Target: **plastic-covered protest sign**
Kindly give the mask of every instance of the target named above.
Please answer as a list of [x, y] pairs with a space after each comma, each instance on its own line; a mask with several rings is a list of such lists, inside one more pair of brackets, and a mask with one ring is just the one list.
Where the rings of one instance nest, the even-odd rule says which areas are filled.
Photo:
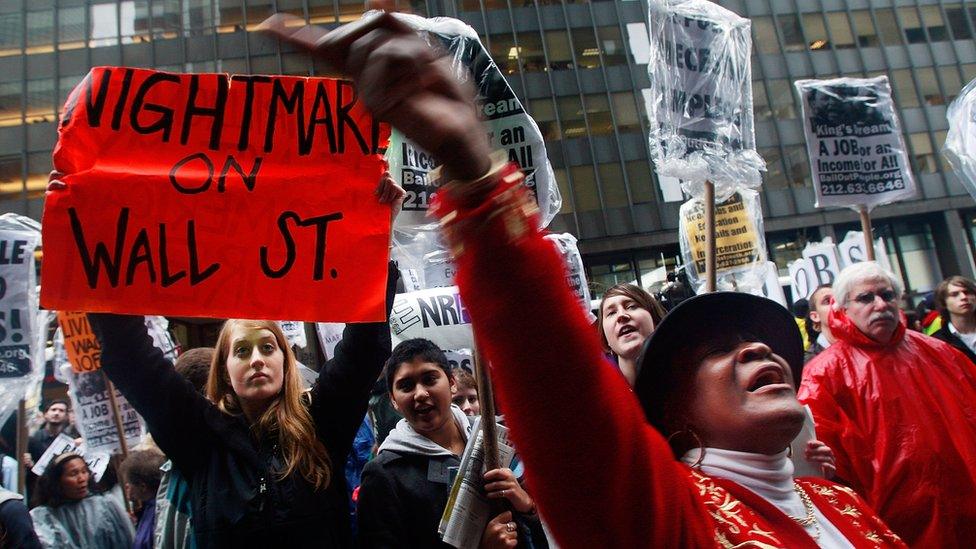
[[548, 234], [544, 238], [553, 242], [563, 258], [566, 268], [566, 283], [573, 292], [589, 320], [596, 320], [591, 310], [591, 297], [586, 278], [585, 268], [578, 247], [576, 238], [567, 232], [563, 234]]
[[34, 220], [11, 213], [0, 216], [0, 378], [22, 377], [32, 372], [32, 338], [36, 328], [37, 305], [36, 274], [34, 252], [40, 240], [40, 228]]
[[[86, 442], [87, 450], [94, 452], [116, 453], [120, 451], [119, 438], [109, 395], [106, 375], [99, 371], [88, 371], [80, 372], [72, 368], [66, 371], [69, 383], [68, 393], [72, 403], [72, 407], [76, 414], [78, 428]], [[129, 448], [138, 444], [143, 434], [142, 420], [136, 411], [117, 388], [113, 387], [114, 394], [123, 426], [126, 441]]]
[[[404, 22], [425, 36], [429, 42], [447, 52], [452, 68], [459, 80], [472, 82], [477, 92], [476, 100], [486, 122], [485, 126], [493, 147], [506, 151], [510, 160], [518, 163], [525, 175], [525, 185], [532, 190], [542, 213], [543, 226], [547, 225], [560, 209], [561, 199], [542, 135], [533, 119], [528, 116], [519, 100], [481, 42], [476, 31], [465, 23], [451, 18], [423, 18], [415, 15], [395, 14]], [[395, 223], [398, 228], [423, 226], [431, 223], [426, 214], [431, 195], [437, 190], [429, 181], [428, 173], [440, 163], [394, 129], [386, 156], [391, 172], [406, 192], [403, 208]]]
[[[756, 191], [743, 189], [715, 207], [716, 265], [717, 288], [748, 292], [760, 290], [764, 283], [766, 264], [766, 250], [760, 202]], [[679, 244], [690, 282], [697, 287], [705, 285], [705, 268], [706, 226], [704, 218], [704, 208], [702, 199], [692, 198], [681, 206], [679, 213]]]
[[101, 351], [100, 344], [91, 327], [86, 312], [68, 312], [60, 311], [57, 316], [63, 338], [67, 359], [73, 371], [77, 373], [98, 371], [101, 367], [100, 360]]
[[740, 187], [757, 187], [761, 184], [760, 171], [765, 169], [765, 163], [756, 151], [752, 98], [750, 21], [707, 0], [650, 0], [649, 8], [650, 54], [648, 69], [652, 86], [649, 93], [650, 151], [660, 176], [679, 178], [686, 192], [695, 197], [702, 197], [705, 180], [715, 183], [716, 201], [723, 201]]
[[942, 151], [967, 191], [976, 199], [976, 78], [963, 88], [958, 96], [948, 107], [947, 116], [949, 128]]
[[53, 160], [65, 187], [47, 191], [43, 222], [45, 259], [41, 301], [49, 309], [193, 316], [365, 322], [383, 320], [390, 223], [389, 207], [378, 203], [374, 193], [384, 166], [380, 151], [387, 141], [389, 129], [371, 118], [349, 82], [323, 78], [168, 73], [130, 68], [102, 67], [93, 69], [67, 98]]
[[872, 78], [840, 78], [825, 80], [799, 80], [794, 83], [801, 99], [803, 124], [816, 197], [816, 207], [841, 206], [868, 208], [915, 196], [916, 190], [898, 116], [892, 98], [887, 76]]

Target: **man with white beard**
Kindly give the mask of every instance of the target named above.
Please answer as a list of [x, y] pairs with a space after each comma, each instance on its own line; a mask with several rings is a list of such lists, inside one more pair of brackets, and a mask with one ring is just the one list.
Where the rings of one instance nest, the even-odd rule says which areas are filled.
[[976, 368], [961, 352], [946, 343], [907, 329], [899, 307], [902, 291], [900, 280], [874, 262], [863, 262], [845, 268], [834, 282], [834, 303], [827, 320], [834, 343], [805, 366], [798, 398], [813, 410], [817, 437], [834, 450], [838, 477], [857, 491], [910, 547], [967, 547], [976, 539], [976, 421]]

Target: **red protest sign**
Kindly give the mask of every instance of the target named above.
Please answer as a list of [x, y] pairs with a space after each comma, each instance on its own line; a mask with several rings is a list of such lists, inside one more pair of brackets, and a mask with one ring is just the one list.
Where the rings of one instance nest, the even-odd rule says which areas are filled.
[[370, 118], [350, 82], [321, 78], [166, 73], [140, 69], [100, 67], [92, 70], [67, 98], [53, 160], [67, 188], [48, 191], [42, 223], [44, 255], [41, 303], [49, 309], [191, 316], [359, 322], [383, 320], [390, 211], [373, 196], [384, 162], [377, 152], [387, 144], [389, 129]]
[[100, 369], [100, 360], [101, 348], [96, 336], [90, 326], [86, 313], [80, 312], [67, 312], [59, 311], [57, 315], [64, 339], [64, 345], [68, 359], [74, 371], [79, 373], [95, 371]]

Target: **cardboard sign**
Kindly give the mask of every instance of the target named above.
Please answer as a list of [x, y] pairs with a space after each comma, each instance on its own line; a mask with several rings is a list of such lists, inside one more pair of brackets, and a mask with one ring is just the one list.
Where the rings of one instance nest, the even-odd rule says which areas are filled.
[[834, 206], [871, 207], [915, 196], [916, 190], [900, 125], [886, 75], [870, 79], [842, 78], [827, 80], [801, 80], [794, 83], [801, 97], [802, 118], [818, 207]]
[[648, 3], [650, 41], [648, 72], [653, 85], [649, 91], [650, 151], [660, 176], [680, 178], [686, 191], [694, 197], [702, 196], [702, 183], [707, 180], [714, 182], [719, 200], [726, 198], [739, 186], [756, 187], [761, 183], [759, 172], [766, 165], [755, 149], [752, 98], [750, 21], [707, 0], [653, 0]]
[[100, 369], [100, 343], [92, 330], [86, 313], [72, 312], [62, 312], [58, 311], [58, 321], [62, 331], [67, 358], [74, 372], [93, 372]]
[[[68, 393], [76, 414], [77, 425], [89, 451], [112, 453], [120, 451], [118, 435], [105, 377], [102, 372], [77, 372], [72, 369], [68, 371], [69, 388]], [[113, 387], [122, 422], [126, 440], [130, 448], [137, 445], [143, 434], [142, 422], [138, 414], [117, 388]]]
[[[761, 215], [757, 218], [752, 204], [747, 204], [742, 193], [736, 193], [728, 200], [715, 206], [716, 244], [716, 272], [718, 276], [727, 273], [745, 269], [765, 269], [765, 246], [756, 227], [762, 220]], [[705, 274], [706, 228], [702, 203], [700, 199], [692, 199], [681, 206], [679, 215], [681, 220], [679, 238], [683, 253], [692, 266], [694, 272], [690, 273], [696, 279], [703, 279]]]
[[31, 472], [38, 476], [42, 475], [55, 457], [68, 452], [78, 454], [86, 463], [93, 477], [94, 482], [99, 482], [107, 467], [111, 456], [105, 453], [88, 451], [81, 445], [75, 445], [75, 440], [61, 432], [52, 442], [31, 469]]
[[802, 252], [803, 258], [809, 260], [809, 269], [806, 274], [810, 277], [811, 294], [818, 286], [832, 283], [839, 275], [842, 267], [837, 252], [837, 247], [830, 237], [825, 237], [822, 242], [809, 242]]
[[49, 309], [192, 316], [307, 320], [384, 321], [384, 302], [390, 221], [389, 206], [380, 205], [373, 194], [383, 168], [379, 151], [386, 143], [389, 131], [369, 116], [350, 82], [319, 78], [167, 73], [129, 68], [95, 67], [67, 98], [53, 162], [67, 188], [47, 192], [43, 221], [44, 259], [42, 304]]
[[21, 220], [9, 218], [15, 214], [5, 214], [6, 219], [0, 224], [0, 378], [23, 377], [32, 371], [31, 344], [37, 307], [34, 251], [39, 241], [39, 233], [27, 226], [21, 226]]

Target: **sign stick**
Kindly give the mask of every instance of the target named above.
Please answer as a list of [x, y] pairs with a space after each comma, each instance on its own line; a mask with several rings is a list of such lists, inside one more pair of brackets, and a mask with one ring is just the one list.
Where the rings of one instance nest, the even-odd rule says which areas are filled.
[[706, 181], [704, 185], [704, 214], [706, 229], [706, 246], [705, 251], [706, 255], [705, 259], [706, 267], [706, 292], [714, 292], [716, 289], [716, 252], [715, 229], [715, 209], [714, 184], [710, 181]]
[[861, 206], [859, 210], [861, 224], [865, 242], [867, 261], [876, 261], [873, 234], [871, 223], [870, 214], [866, 206]]
[[27, 443], [28, 439], [26, 421], [26, 408], [25, 399], [21, 398], [18, 402], [17, 417], [16, 446], [16, 455], [18, 463], [17, 488], [17, 492], [26, 497], [25, 487], [26, 469], [23, 462], [23, 457], [27, 452]]
[[128, 457], [128, 449], [122, 420], [118, 404], [115, 395], [114, 386], [104, 372], [105, 371], [101, 371], [107, 390], [115, 424], [119, 438], [119, 445], [123, 460]]
[[482, 434], [482, 441], [484, 453], [484, 464], [487, 471], [499, 468], [499, 463], [495, 417], [495, 410], [493, 390], [487, 364], [483, 360], [475, 342], [473, 350], [473, 356], [474, 368], [478, 386], [479, 399], [481, 406], [481, 419], [480, 423]]

